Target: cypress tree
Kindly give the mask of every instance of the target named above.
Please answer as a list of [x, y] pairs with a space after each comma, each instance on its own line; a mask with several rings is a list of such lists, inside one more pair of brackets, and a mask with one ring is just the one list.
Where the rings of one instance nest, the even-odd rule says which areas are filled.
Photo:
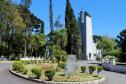
[[67, 33], [68, 37], [67, 40], [68, 38], [68, 43], [66, 49], [67, 53], [70, 54], [76, 54], [77, 56], [79, 48], [81, 44], [80, 35], [80, 31], [77, 21], [75, 17], [74, 12], [72, 8], [69, 0], [66, 0], [66, 4], [65, 19], [65, 26], [67, 29]]

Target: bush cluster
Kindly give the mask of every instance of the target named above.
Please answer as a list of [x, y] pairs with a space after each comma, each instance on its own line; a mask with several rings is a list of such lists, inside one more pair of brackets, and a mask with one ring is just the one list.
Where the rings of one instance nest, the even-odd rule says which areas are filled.
[[32, 68], [31, 71], [36, 77], [38, 80], [42, 74], [42, 70], [39, 68]]
[[24, 68], [24, 64], [20, 61], [15, 61], [12, 66], [12, 68], [13, 70], [18, 72], [22, 72]]
[[53, 78], [55, 74], [55, 71], [51, 70], [47, 71], [45, 71], [45, 76], [49, 78], [47, 79], [50, 81], [52, 81]]
[[19, 73], [27, 74], [28, 70], [24, 67], [24, 63], [21, 61], [15, 61], [12, 66], [12, 70], [13, 70]]
[[[102, 71], [103, 71], [103, 67], [101, 66], [96, 66], [98, 67], [94, 66], [88, 66], [89, 73], [92, 74], [93, 74], [93, 72], [97, 70], [98, 74]], [[82, 73], [85, 73], [86, 69], [86, 66], [81, 66], [81, 69]]]

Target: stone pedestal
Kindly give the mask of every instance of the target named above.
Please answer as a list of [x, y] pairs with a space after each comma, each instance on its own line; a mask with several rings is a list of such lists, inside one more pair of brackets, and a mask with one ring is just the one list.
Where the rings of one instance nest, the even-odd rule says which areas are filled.
[[74, 75], [76, 72], [76, 55], [68, 55], [68, 59], [67, 59], [65, 71], [65, 75]]

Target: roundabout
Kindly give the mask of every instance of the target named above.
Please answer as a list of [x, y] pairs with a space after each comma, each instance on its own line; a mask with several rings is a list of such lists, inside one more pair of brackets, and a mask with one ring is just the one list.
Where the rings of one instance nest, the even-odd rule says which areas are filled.
[[[0, 83], [3, 84], [41, 84], [39, 83], [35, 82], [20, 78], [14, 75], [9, 72], [9, 69], [11, 65], [10, 63], [1, 63], [0, 66]], [[105, 76], [106, 80], [104, 83], [101, 84], [125, 84], [126, 82], [125, 78], [126, 80], [126, 75], [124, 74], [116, 73], [114, 72], [104, 71], [100, 73]], [[40, 83], [42, 84], [44, 83]]]

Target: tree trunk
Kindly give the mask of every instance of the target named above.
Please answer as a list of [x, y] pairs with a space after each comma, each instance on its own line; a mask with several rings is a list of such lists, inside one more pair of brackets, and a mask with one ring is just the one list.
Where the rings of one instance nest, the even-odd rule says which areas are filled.
[[26, 43], [25, 44], [24, 55], [25, 58], [27, 54]]

